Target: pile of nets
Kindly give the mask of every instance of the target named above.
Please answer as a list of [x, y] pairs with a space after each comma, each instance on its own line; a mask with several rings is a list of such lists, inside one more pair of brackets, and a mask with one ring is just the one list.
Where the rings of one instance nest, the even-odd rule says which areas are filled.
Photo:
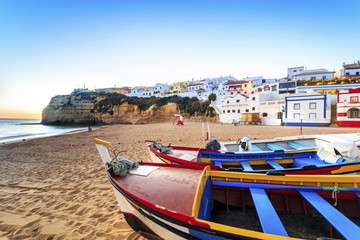
[[158, 149], [160, 153], [169, 154], [167, 153], [172, 153], [171, 143], [170, 142], [168, 146], [164, 146], [160, 143], [158, 142], [159, 140], [155, 141], [154, 141], [152, 145], [152, 146], [157, 148]]
[[139, 167], [139, 163], [138, 162], [129, 160], [119, 156], [117, 156], [112, 162], [112, 167], [113, 173], [117, 176], [124, 176], [130, 171], [135, 169]]

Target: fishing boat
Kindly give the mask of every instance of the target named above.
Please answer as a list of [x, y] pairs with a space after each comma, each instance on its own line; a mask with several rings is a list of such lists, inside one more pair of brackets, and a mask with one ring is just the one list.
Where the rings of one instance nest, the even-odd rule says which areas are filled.
[[[308, 137], [304, 136], [304, 138], [281, 138], [265, 140], [244, 140], [236, 142], [218, 142], [215, 140], [209, 143], [203, 148], [196, 148], [177, 146], [163, 146], [159, 141], [149, 141], [148, 148], [152, 161], [160, 163], [163, 162], [173, 164], [204, 165], [204, 164], [211, 165], [211, 169], [226, 169], [236, 171], [240, 171], [258, 173], [277, 174], [281, 173], [286, 174], [343, 174], [356, 173], [360, 171], [360, 160], [349, 156], [341, 155], [334, 146], [344, 149], [352, 149], [346, 152], [356, 156], [359, 150], [355, 147], [353, 142], [336, 141], [332, 138]], [[224, 151], [224, 149], [229, 150], [237, 150], [240, 148], [244, 151]], [[244, 152], [245, 147], [250, 149]]]
[[231, 239], [324, 239], [342, 237], [346, 239], [359, 239], [360, 233], [360, 177], [355, 175], [311, 175], [271, 176], [262, 174], [258, 174], [218, 171], [211, 170], [209, 166], [172, 164], [144, 163], [124, 176], [116, 176], [112, 170], [112, 162], [108, 150], [110, 143], [96, 139], [94, 141], [105, 167], [108, 178], [114, 190], [117, 201], [126, 220], [133, 229], [149, 239], [214, 239], [218, 240]]

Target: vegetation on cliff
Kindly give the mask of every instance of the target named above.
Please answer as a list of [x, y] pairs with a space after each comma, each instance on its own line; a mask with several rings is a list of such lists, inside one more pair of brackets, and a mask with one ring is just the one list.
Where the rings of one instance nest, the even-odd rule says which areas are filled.
[[113, 114], [112, 110], [114, 106], [120, 105], [125, 102], [129, 104], [137, 106], [140, 111], [145, 111], [151, 107], [151, 106], [155, 106], [154, 110], [169, 103], [176, 103], [180, 111], [180, 112], [188, 114], [189, 117], [193, 116], [198, 115], [209, 117], [213, 117], [216, 115], [214, 109], [209, 106], [210, 100], [203, 101], [199, 101], [197, 97], [191, 97], [193, 98], [186, 97], [184, 98], [176, 96], [163, 97], [163, 98], [153, 96], [148, 98], [129, 97], [123, 94], [115, 93], [102, 93], [98, 95], [102, 100], [95, 102], [93, 112], [108, 113]]

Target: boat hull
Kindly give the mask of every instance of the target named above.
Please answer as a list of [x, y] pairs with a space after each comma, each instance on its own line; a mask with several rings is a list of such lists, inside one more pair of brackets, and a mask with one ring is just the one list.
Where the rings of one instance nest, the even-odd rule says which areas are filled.
[[143, 236], [149, 239], [172, 239], [176, 240], [189, 239], [212, 239], [216, 240], [235, 239], [260, 239], [247, 236], [239, 236], [232, 234], [211, 229], [209, 225], [197, 221], [193, 218], [173, 211], [164, 214], [167, 210], [155, 205], [155, 208], [149, 204], [140, 200], [135, 196], [133, 196], [115, 182], [117, 181], [108, 174], [109, 179], [112, 184], [118, 204], [127, 222], [134, 231], [136, 231]]

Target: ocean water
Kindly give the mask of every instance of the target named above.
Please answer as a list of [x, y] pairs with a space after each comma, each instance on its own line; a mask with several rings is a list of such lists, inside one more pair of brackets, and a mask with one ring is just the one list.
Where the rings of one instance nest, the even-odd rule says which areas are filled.
[[60, 126], [44, 125], [40, 123], [42, 119], [12, 119], [0, 118], [0, 143], [20, 140], [24, 139], [28, 139], [38, 137], [55, 135], [73, 131], [82, 130], [86, 130], [86, 127], [72, 126]]

